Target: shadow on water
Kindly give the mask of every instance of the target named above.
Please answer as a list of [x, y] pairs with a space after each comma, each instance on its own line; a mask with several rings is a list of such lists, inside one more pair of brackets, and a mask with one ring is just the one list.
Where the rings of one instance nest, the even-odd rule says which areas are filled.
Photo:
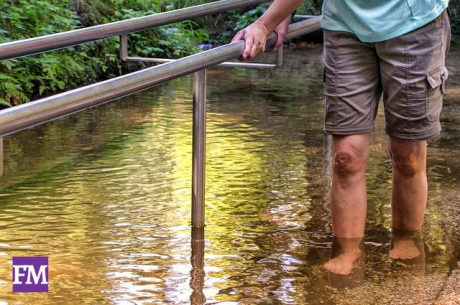
[[[366, 237], [362, 242], [363, 256], [349, 276], [336, 276], [325, 272], [322, 267], [334, 250], [328, 206], [331, 169], [330, 140], [322, 132], [323, 95], [321, 47], [317, 45], [293, 48], [286, 52], [285, 66], [277, 70], [213, 69], [209, 71], [206, 206], [207, 225], [205, 230], [190, 230], [191, 124], [191, 77], [186, 77], [97, 108], [5, 138], [5, 175], [0, 181], [0, 301], [15, 304], [70, 304], [80, 301], [90, 304], [426, 304], [433, 303], [460, 257], [459, 217], [460, 213], [458, 152], [460, 133], [460, 46], [453, 46], [448, 65], [451, 71], [450, 88], [446, 97], [442, 120], [444, 130], [441, 136], [429, 144], [429, 173], [430, 193], [423, 238], [413, 239], [421, 255], [409, 262], [392, 261], [388, 256], [391, 244], [390, 209], [391, 166], [386, 150], [386, 137], [383, 132], [383, 113], [381, 108], [372, 138], [367, 178], [369, 197]], [[11, 258], [16, 255], [45, 255], [50, 257], [50, 292], [46, 294], [11, 294]]]

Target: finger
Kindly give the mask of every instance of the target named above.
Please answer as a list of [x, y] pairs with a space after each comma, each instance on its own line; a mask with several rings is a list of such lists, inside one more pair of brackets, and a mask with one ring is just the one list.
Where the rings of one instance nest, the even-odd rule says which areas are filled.
[[284, 35], [278, 33], [277, 41], [275, 45], [274, 46], [274, 50], [276, 51], [283, 46], [284, 36]]
[[257, 44], [253, 44], [252, 48], [251, 49], [250, 53], [248, 57], [250, 59], [252, 59], [256, 57], [258, 53], [258, 46]]
[[260, 53], [262, 53], [266, 51], [266, 41], [265, 39], [262, 43], [261, 41], [260, 48]]
[[236, 41], [242, 40], [244, 35], [244, 31], [239, 31], [234, 37], [231, 41], [232, 43]]
[[256, 44], [255, 42], [251, 50], [249, 58], [250, 57], [252, 59], [256, 57], [259, 54], [263, 52], [264, 52], [265, 48], [264, 44], [261, 42], [257, 42]]
[[245, 48], [242, 57], [244, 59], [248, 58], [254, 45], [254, 38], [252, 37], [247, 37], [245, 41]]

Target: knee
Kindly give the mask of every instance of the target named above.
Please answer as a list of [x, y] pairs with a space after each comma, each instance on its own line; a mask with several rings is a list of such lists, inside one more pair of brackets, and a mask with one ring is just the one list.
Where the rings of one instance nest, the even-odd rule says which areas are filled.
[[363, 171], [364, 173], [367, 161], [367, 156], [363, 153], [349, 148], [347, 149], [342, 149], [335, 152], [334, 157], [334, 168], [337, 174], [342, 175], [352, 175]]
[[390, 148], [390, 155], [391, 157], [393, 170], [405, 176], [413, 176], [421, 169], [421, 165], [416, 155], [412, 153], [407, 151], [403, 151], [395, 150]]

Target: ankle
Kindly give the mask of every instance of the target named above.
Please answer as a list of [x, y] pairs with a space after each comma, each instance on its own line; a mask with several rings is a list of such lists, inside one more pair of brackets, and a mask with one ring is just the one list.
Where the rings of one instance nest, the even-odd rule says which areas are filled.
[[421, 229], [417, 229], [413, 230], [404, 229], [393, 227], [392, 226], [391, 233], [392, 239], [399, 240], [412, 240], [415, 238], [420, 238], [422, 233]]
[[349, 257], [353, 257], [360, 256], [362, 254], [362, 250], [358, 248], [356, 249], [347, 249], [347, 250], [342, 252], [341, 255]]

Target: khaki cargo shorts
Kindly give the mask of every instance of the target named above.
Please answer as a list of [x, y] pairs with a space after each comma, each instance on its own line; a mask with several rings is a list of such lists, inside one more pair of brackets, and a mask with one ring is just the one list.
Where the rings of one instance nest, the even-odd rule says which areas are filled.
[[416, 30], [396, 38], [376, 43], [363, 43], [355, 35], [346, 32], [324, 31], [324, 49], [323, 56], [326, 99], [325, 114], [325, 132], [332, 135], [348, 135], [368, 133], [373, 130], [379, 102], [383, 92], [387, 135], [405, 141], [420, 141], [429, 139], [439, 134], [442, 128], [439, 120], [448, 72], [445, 66], [445, 58], [450, 45], [451, 34], [448, 14], [446, 10], [435, 20]]

